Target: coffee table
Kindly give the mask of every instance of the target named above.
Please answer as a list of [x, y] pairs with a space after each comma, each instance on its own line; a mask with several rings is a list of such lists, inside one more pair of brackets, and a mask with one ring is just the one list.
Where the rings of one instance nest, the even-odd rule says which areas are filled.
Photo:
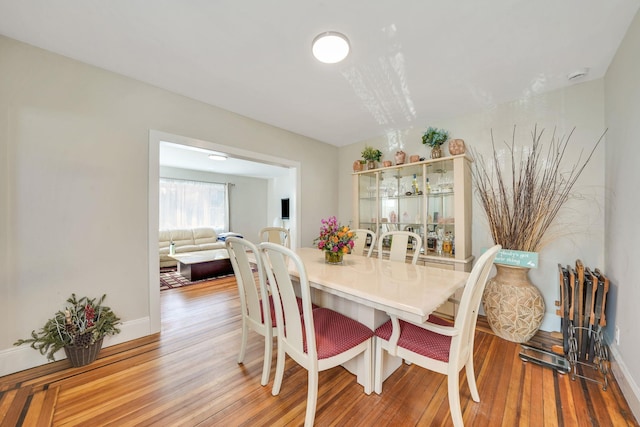
[[192, 252], [170, 255], [169, 257], [178, 261], [178, 273], [190, 281], [195, 281], [215, 277], [222, 275], [233, 274], [233, 269], [229, 257], [227, 249], [217, 249], [211, 250]]

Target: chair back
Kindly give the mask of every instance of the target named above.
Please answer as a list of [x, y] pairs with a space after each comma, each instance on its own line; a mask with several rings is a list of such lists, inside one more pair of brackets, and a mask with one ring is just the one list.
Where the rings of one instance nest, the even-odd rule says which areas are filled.
[[458, 312], [455, 321], [455, 328], [461, 332], [452, 339], [450, 358], [449, 363], [456, 365], [461, 362], [465, 364], [467, 355], [472, 354], [474, 342], [475, 330], [481, 298], [488, 280], [488, 276], [492, 268], [494, 259], [501, 248], [501, 245], [495, 245], [484, 253], [476, 262], [467, 280], [460, 303]]
[[[356, 229], [351, 231], [353, 231], [357, 237], [354, 241], [354, 246], [351, 251], [355, 254], [361, 255], [365, 255], [370, 258], [376, 243], [376, 235], [373, 231], [366, 229]], [[371, 242], [368, 250], [366, 246], [367, 239], [371, 235]]]
[[[284, 350], [288, 354], [297, 362], [304, 366], [309, 366], [310, 363], [317, 363], [317, 352], [309, 282], [304, 264], [298, 255], [290, 249], [276, 243], [264, 242], [259, 245], [263, 257], [263, 261], [266, 268], [267, 276], [274, 302], [278, 332], [278, 351]], [[290, 267], [296, 270], [299, 280], [302, 303], [302, 317], [300, 314], [299, 307], [290, 273]]]
[[[265, 323], [271, 329], [270, 311], [268, 293], [266, 285], [266, 278], [260, 251], [258, 247], [247, 239], [235, 237], [227, 237], [225, 241], [225, 245], [229, 253], [229, 257], [235, 274], [241, 303], [241, 309], [243, 313], [243, 317], [246, 316], [257, 324]], [[252, 253], [258, 271], [254, 273], [249, 257]]]
[[416, 264], [422, 245], [422, 238], [416, 233], [408, 231], [389, 231], [381, 234], [378, 238], [378, 256], [381, 260], [383, 257], [383, 241], [389, 237], [391, 238], [391, 246], [389, 252], [389, 259], [393, 261], [398, 261], [405, 262], [408, 249], [409, 239], [413, 239], [413, 253], [412, 264]]
[[260, 230], [259, 235], [259, 242], [268, 242], [277, 243], [286, 247], [290, 248], [289, 230], [285, 228], [281, 227], [265, 227]]

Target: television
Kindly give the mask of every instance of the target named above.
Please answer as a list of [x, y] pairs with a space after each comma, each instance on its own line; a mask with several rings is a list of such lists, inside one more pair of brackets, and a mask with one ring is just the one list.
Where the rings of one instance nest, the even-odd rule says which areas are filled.
[[284, 219], [289, 219], [290, 215], [289, 202], [289, 198], [285, 198], [281, 199], [281, 218]]

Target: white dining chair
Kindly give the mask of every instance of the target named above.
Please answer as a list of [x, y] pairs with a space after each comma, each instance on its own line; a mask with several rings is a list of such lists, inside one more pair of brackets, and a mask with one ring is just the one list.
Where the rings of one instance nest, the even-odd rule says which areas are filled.
[[[312, 308], [310, 288], [305, 266], [299, 256], [288, 248], [272, 243], [261, 243], [259, 247], [262, 251], [269, 281], [274, 298], [276, 310], [276, 319], [279, 331], [277, 338], [277, 355], [276, 372], [272, 392], [274, 396], [279, 394], [283, 380], [286, 354], [308, 371], [308, 389], [305, 426], [310, 427], [314, 424], [318, 392], [318, 372], [335, 367], [363, 354], [365, 363], [364, 376], [364, 389], [366, 394], [370, 394], [372, 387], [372, 341], [373, 331], [364, 325], [346, 316], [327, 308]], [[302, 316], [298, 314], [295, 291], [290, 274], [289, 266], [293, 267], [297, 272], [302, 302]]]
[[411, 263], [415, 265], [417, 262], [422, 245], [422, 238], [416, 233], [408, 231], [389, 231], [381, 234], [378, 238], [378, 256], [381, 260], [383, 257], [383, 243], [388, 239], [390, 240], [389, 259], [393, 261], [398, 261], [405, 262], [408, 250], [409, 239], [413, 239], [412, 246], [413, 255]]
[[[360, 255], [366, 254], [367, 257], [371, 257], [374, 248], [376, 243], [376, 233], [368, 229], [355, 229], [351, 231], [353, 231], [357, 237], [354, 241], [354, 246], [351, 251], [352, 253]], [[367, 249], [367, 241], [370, 236], [370, 245]]]
[[259, 242], [268, 242], [277, 243], [290, 248], [290, 233], [288, 229], [281, 227], [263, 227], [259, 232]]
[[383, 348], [391, 355], [402, 358], [406, 361], [432, 371], [447, 375], [450, 412], [455, 427], [463, 427], [459, 388], [459, 373], [462, 368], [466, 367], [466, 376], [472, 398], [476, 402], [480, 401], [476, 383], [473, 362], [474, 335], [480, 302], [495, 257], [502, 246], [496, 245], [488, 250], [478, 259], [469, 276], [461, 298], [459, 311], [453, 324], [432, 314], [426, 323], [416, 324], [402, 320], [392, 315], [391, 319], [376, 329], [374, 388], [376, 393], [382, 393], [382, 373]]
[[[273, 305], [267, 289], [265, 271], [263, 267], [260, 251], [256, 245], [246, 239], [235, 237], [228, 237], [225, 241], [225, 245], [229, 253], [229, 257], [234, 271], [239, 292], [242, 314], [242, 332], [240, 352], [238, 358], [238, 364], [243, 363], [245, 355], [249, 329], [264, 337], [264, 358], [261, 385], [266, 385], [269, 381], [270, 370], [272, 358], [273, 337], [278, 335], [275, 320], [271, 315]], [[250, 257], [255, 264], [256, 271], [252, 268]]]

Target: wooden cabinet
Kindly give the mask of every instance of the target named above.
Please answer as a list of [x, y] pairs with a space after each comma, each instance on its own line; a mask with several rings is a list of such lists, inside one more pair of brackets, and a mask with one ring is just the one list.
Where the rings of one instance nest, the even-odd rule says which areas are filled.
[[422, 248], [418, 262], [430, 266], [467, 272], [471, 270], [473, 258], [471, 251], [471, 180], [470, 159], [464, 155], [453, 156], [353, 173], [353, 228], [371, 229], [379, 236], [382, 232], [390, 230], [410, 230], [420, 235], [422, 239]]

